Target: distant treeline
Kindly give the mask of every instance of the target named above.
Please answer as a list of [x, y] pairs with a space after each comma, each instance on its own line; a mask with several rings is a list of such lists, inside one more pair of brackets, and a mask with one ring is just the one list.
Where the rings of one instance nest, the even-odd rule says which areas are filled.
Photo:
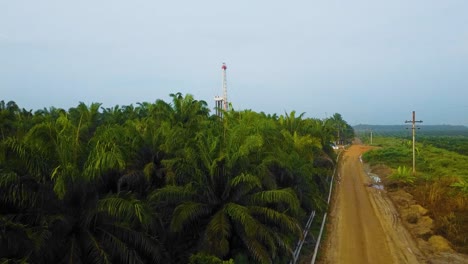
[[[411, 124], [403, 125], [369, 125], [361, 124], [353, 127], [357, 135], [361, 135], [366, 134], [372, 132], [377, 134], [375, 135], [395, 136], [399, 137], [411, 135]], [[418, 129], [417, 134], [423, 136], [468, 136], [468, 127], [459, 125], [428, 125], [418, 124], [417, 127]]]

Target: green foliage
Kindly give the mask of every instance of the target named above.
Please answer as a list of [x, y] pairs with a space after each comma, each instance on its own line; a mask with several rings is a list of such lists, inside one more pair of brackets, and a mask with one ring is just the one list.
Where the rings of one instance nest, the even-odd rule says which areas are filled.
[[391, 167], [397, 168], [400, 164], [404, 164], [409, 167], [412, 162], [412, 150], [404, 145], [395, 145], [397, 146], [392, 146], [379, 149], [374, 149], [363, 154], [362, 158], [367, 162], [372, 165], [380, 163], [384, 163]]
[[123, 128], [117, 126], [109, 127], [105, 126], [98, 129], [98, 130], [90, 142], [92, 146], [91, 150], [84, 165], [84, 173], [88, 181], [89, 180], [94, 180], [104, 174], [112, 170], [116, 170], [120, 171], [124, 170], [126, 166], [125, 157], [125, 146], [118, 143], [125, 140], [124, 135], [125, 132]]
[[444, 149], [455, 152], [462, 155], [468, 155], [468, 136], [425, 136], [420, 138], [420, 141], [426, 144], [429, 144], [434, 146], [435, 147]]
[[280, 117], [251, 111], [226, 111], [221, 118], [211, 115], [206, 102], [193, 99], [193, 95], [171, 94], [171, 102], [162, 101], [104, 108], [98, 103], [87, 105], [82, 103], [67, 110], [51, 107], [32, 112], [21, 109], [13, 102], [0, 102], [0, 261], [11, 263], [188, 263], [233, 263], [232, 259], [225, 261], [220, 260], [232, 256], [244, 262], [277, 262], [288, 258], [296, 241], [300, 237], [303, 218], [310, 210], [325, 209], [324, 193], [327, 189], [327, 178], [332, 170], [334, 154], [330, 146], [331, 141], [350, 141], [355, 134], [339, 113], [326, 120], [306, 118], [293, 112]]
[[416, 178], [412, 173], [412, 169], [405, 166], [399, 166], [396, 171], [391, 174], [388, 178], [399, 183], [408, 184], [413, 184]]
[[463, 147], [463, 140], [457, 137], [438, 137], [422, 138], [417, 145], [419, 150], [416, 157], [416, 177], [412, 177], [411, 173], [405, 166], [410, 167], [411, 155], [410, 148], [402, 138], [386, 137], [379, 136], [378, 141], [381, 147], [368, 152], [363, 158], [373, 164], [383, 163], [391, 166], [395, 171], [389, 178], [400, 184], [410, 184], [405, 190], [410, 191], [417, 201], [430, 211], [434, 220], [435, 232], [444, 236], [461, 252], [467, 252], [466, 240], [467, 228], [466, 221], [468, 213], [468, 186], [467, 182], [468, 178], [468, 156], [462, 154], [466, 149], [461, 148], [455, 151], [458, 140]]
[[[435, 147], [430, 144], [417, 143], [417, 149], [419, 150], [416, 154], [416, 169], [420, 174], [421, 177], [427, 179], [436, 179], [442, 177], [458, 177], [465, 179], [468, 174], [468, 168], [464, 165], [468, 163], [468, 156], [458, 154], [458, 153]], [[375, 164], [384, 163], [393, 168], [398, 168], [398, 166], [403, 166], [412, 167], [412, 148], [405, 143], [406, 141], [396, 138], [383, 138], [380, 140], [382, 148], [371, 150], [363, 155], [363, 159], [372, 165]]]
[[468, 181], [461, 179], [460, 178], [459, 182], [458, 182], [451, 184], [451, 187], [454, 187], [458, 189], [463, 193], [467, 195], [468, 195]]
[[134, 224], [139, 224], [146, 228], [147, 228], [150, 223], [152, 217], [151, 214], [151, 210], [147, 204], [130, 196], [126, 197], [121, 197], [114, 195], [108, 195], [108, 196], [99, 200], [97, 204], [97, 212], [104, 212], [109, 215], [117, 219]]
[[[368, 132], [373, 131], [376, 136], [387, 138], [411, 138], [411, 127], [408, 123], [408, 125], [358, 125], [354, 127], [359, 137]], [[464, 126], [444, 125], [420, 125], [416, 135], [423, 137], [432, 137], [436, 138], [451, 137], [464, 137], [468, 136], [468, 127]]]
[[217, 256], [208, 255], [204, 253], [198, 253], [196, 254], [191, 256], [190, 259], [190, 264], [234, 264], [234, 260], [230, 259], [231, 260], [224, 261], [216, 257]]

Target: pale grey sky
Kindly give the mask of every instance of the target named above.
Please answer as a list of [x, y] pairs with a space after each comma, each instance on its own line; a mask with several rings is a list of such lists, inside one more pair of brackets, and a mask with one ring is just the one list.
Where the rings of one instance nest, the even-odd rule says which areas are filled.
[[0, 0], [0, 100], [15, 100], [22, 108], [35, 109], [52, 106], [68, 109], [82, 102], [101, 102], [106, 107], [132, 104], [159, 99], [169, 100], [169, 94], [177, 92], [188, 93], [214, 107], [213, 97], [221, 94], [221, 63], [226, 62], [228, 69], [228, 96], [235, 108], [282, 114], [286, 111], [306, 112], [306, 116], [322, 118], [338, 111], [350, 123], [401, 124], [410, 117], [414, 109], [425, 124], [468, 124], [468, 0], [372, 0], [244, 1], [197, 1], [103, 0], [98, 1], [32, 0]]

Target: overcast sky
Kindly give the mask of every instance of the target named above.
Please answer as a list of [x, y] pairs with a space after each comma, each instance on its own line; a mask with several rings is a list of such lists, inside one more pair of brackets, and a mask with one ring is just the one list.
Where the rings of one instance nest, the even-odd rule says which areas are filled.
[[53, 106], [67, 109], [82, 103], [100, 102], [105, 107], [134, 104], [145, 101], [153, 102], [157, 99], [170, 100], [169, 94], [177, 92], [188, 93], [214, 107], [213, 96], [222, 94], [221, 66], [224, 61], [227, 65], [228, 98], [235, 108], [281, 114], [294, 110], [309, 117], [323, 118], [337, 112], [351, 124], [401, 124], [410, 119], [412, 110], [426, 124], [468, 124], [468, 0], [352, 0], [265, 1], [223, 0], [212, 1], [88, 0], [73, 1], [57, 0], [0, 0], [0, 100], [14, 100], [22, 107], [33, 110]]

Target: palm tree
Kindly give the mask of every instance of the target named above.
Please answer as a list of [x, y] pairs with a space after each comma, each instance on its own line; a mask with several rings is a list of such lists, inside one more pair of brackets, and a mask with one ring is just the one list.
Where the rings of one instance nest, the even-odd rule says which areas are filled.
[[282, 114], [279, 118], [279, 122], [282, 127], [288, 130], [291, 134], [295, 132], [302, 132], [303, 118], [304, 114], [306, 113], [302, 113], [297, 117], [295, 116], [296, 112], [295, 111], [291, 111], [289, 115], [285, 114], [284, 117]]
[[205, 129], [197, 134], [195, 147], [188, 146], [184, 149], [183, 156], [164, 162], [168, 169], [181, 176], [189, 174], [188, 168], [192, 168], [190, 182], [180, 185], [176, 185], [177, 181], [153, 193], [150, 198], [158, 209], [174, 206], [169, 227], [174, 232], [182, 232], [197, 239], [200, 250], [207, 253], [221, 258], [234, 254], [236, 249], [241, 248], [250, 254], [251, 258], [260, 262], [270, 262], [292, 251], [288, 242], [294, 238], [291, 234], [297, 235], [299, 231], [298, 223], [294, 217], [299, 211], [299, 202], [293, 190], [288, 188], [268, 190], [263, 188], [261, 178], [254, 174], [257, 165], [248, 163], [257, 160], [251, 158], [257, 155], [264, 142], [260, 134], [249, 134], [242, 130], [246, 126], [231, 124], [224, 139], [215, 127]]
[[85, 138], [81, 139], [86, 142], [93, 135], [95, 130], [99, 126], [101, 121], [100, 118], [101, 116], [99, 112], [101, 105], [100, 103], [93, 103], [88, 106], [81, 101], [77, 107], [73, 107], [68, 110], [68, 115], [71, 122], [82, 131], [79, 132], [81, 136]]
[[342, 118], [341, 114], [337, 113], [335, 113], [329, 120], [336, 133], [336, 140], [338, 144], [343, 144], [348, 141], [352, 140], [354, 136], [354, 131], [350, 125]]
[[26, 110], [21, 111], [21, 110], [18, 106], [14, 101], [10, 101], [6, 103], [2, 100], [0, 103], [0, 135], [2, 140], [12, 135], [20, 129], [19, 125], [20, 126], [25, 125], [21, 122], [23, 116], [26, 117], [28, 113]]
[[192, 95], [188, 94], [184, 96], [180, 93], [171, 94], [169, 95], [173, 98], [171, 107], [173, 108], [172, 117], [174, 123], [178, 123], [186, 127], [199, 123], [200, 119], [206, 118], [209, 112], [206, 101], [199, 101], [194, 99]]
[[[227, 111], [222, 118], [210, 115], [206, 102], [195, 100], [192, 96], [175, 93], [170, 104], [159, 99], [154, 103], [141, 103], [122, 107], [102, 108], [100, 104], [86, 105], [82, 103], [68, 111], [51, 107], [36, 111], [34, 115], [12, 103], [0, 102], [1, 133], [0, 144], [0, 261], [49, 263], [70, 262], [103, 263], [151, 263], [158, 262], [187, 263], [191, 254], [222, 259], [247, 256], [250, 262], [280, 262], [290, 254], [292, 245], [300, 235], [299, 224], [306, 212], [319, 208], [323, 199], [320, 191], [330, 166], [321, 162], [327, 158], [327, 147], [336, 134], [335, 120], [306, 119], [294, 112], [279, 117], [251, 111]], [[341, 135], [347, 135], [345, 125]]]
[[3, 141], [1, 146], [2, 154], [0, 172], [0, 203], [1, 213], [0, 222], [5, 229], [0, 235], [1, 248], [8, 249], [7, 253], [0, 251], [0, 258], [29, 261], [33, 260], [38, 263], [80, 262], [93, 263], [129, 263], [158, 262], [164, 259], [161, 245], [156, 237], [155, 220], [155, 213], [150, 210], [144, 199], [138, 199], [133, 193], [107, 194], [110, 189], [99, 191], [95, 182], [111, 170], [124, 169], [124, 146], [114, 144], [120, 142], [121, 128], [102, 127], [89, 142], [83, 142], [80, 134], [88, 131], [79, 128], [85, 123], [73, 124], [66, 114], [61, 114], [56, 120], [50, 119], [35, 126], [28, 134], [21, 138], [11, 137]]
[[[31, 177], [25, 176], [20, 178], [15, 172], [7, 171], [7, 167], [3, 166], [0, 170], [0, 226], [2, 227], [0, 231], [0, 260], [5, 261], [17, 261], [26, 260], [28, 256], [33, 255], [37, 248], [42, 246], [45, 238], [48, 236], [48, 231], [41, 227], [52, 219], [51, 218], [42, 216], [37, 210], [30, 210], [40, 205], [44, 198], [49, 197], [46, 192], [37, 193], [38, 189], [41, 190]], [[2, 163], [6, 160], [1, 160]]]
[[110, 107], [106, 108], [101, 107], [102, 113], [102, 123], [108, 125], [113, 124], [117, 124], [122, 125], [126, 122], [122, 109], [119, 105], [115, 105], [114, 107]]

